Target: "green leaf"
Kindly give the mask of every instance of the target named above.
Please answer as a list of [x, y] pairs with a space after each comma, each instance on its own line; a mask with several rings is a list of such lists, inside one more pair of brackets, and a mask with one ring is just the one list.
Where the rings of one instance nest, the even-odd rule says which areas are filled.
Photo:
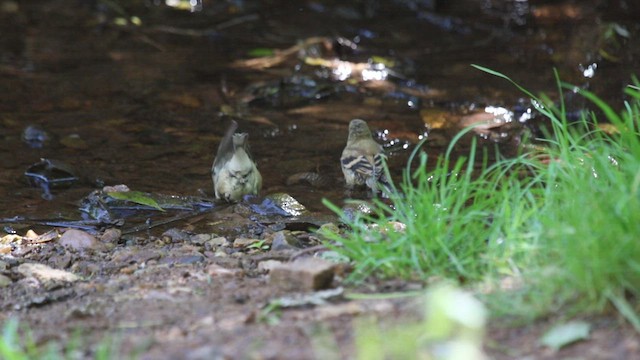
[[577, 341], [587, 339], [589, 336], [590, 328], [590, 324], [582, 321], [573, 321], [563, 324], [554, 326], [544, 334], [540, 340], [541, 344], [556, 350], [569, 344]]
[[251, 50], [247, 53], [247, 54], [252, 57], [262, 57], [273, 56], [275, 52], [274, 51], [273, 49], [269, 48], [255, 48]]
[[147, 206], [154, 208], [161, 211], [166, 211], [160, 207], [156, 200], [150, 197], [147, 193], [136, 191], [128, 191], [126, 192], [107, 192], [107, 195], [115, 199], [128, 201]]

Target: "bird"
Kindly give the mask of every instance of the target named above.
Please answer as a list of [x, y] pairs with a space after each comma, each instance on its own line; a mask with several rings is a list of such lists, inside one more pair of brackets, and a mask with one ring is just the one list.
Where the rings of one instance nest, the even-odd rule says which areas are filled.
[[349, 133], [347, 143], [343, 151], [340, 159], [342, 171], [346, 182], [347, 188], [350, 190], [357, 186], [362, 186], [366, 185], [372, 192], [374, 196], [378, 193], [379, 185], [383, 185], [384, 190], [381, 194], [386, 197], [391, 191], [391, 186], [386, 177], [384, 171], [384, 163], [386, 159], [382, 146], [373, 139], [371, 132], [366, 122], [361, 119], [352, 119], [349, 125]]
[[250, 154], [247, 133], [235, 133], [239, 125], [233, 119], [225, 135], [219, 145], [212, 167], [212, 175], [214, 191], [216, 199], [223, 199], [228, 202], [238, 202], [247, 194], [257, 195], [262, 186], [262, 177], [255, 163]]

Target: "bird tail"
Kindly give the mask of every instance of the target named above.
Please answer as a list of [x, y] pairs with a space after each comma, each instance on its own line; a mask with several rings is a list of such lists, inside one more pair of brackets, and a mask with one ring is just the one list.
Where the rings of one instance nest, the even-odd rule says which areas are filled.
[[367, 185], [373, 190], [374, 194], [377, 194], [379, 188], [382, 192], [381, 196], [384, 198], [388, 198], [392, 194], [396, 193], [396, 189], [391, 180], [390, 174], [386, 162], [386, 156], [383, 154], [378, 154], [374, 157], [373, 176], [367, 181]]

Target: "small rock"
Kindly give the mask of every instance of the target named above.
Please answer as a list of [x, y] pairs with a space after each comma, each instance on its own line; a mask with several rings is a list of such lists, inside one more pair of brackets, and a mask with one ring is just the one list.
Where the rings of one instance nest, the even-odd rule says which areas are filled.
[[8, 263], [4, 261], [0, 261], [0, 271], [5, 271], [9, 268], [9, 264]]
[[84, 276], [91, 276], [99, 273], [101, 269], [100, 264], [92, 261], [79, 261], [72, 264], [70, 270], [71, 270]]
[[352, 221], [362, 216], [373, 215], [373, 206], [369, 202], [362, 200], [364, 201], [351, 202], [347, 203], [342, 207], [343, 215], [348, 220]]
[[111, 261], [114, 264], [123, 266], [129, 264], [143, 264], [151, 260], [155, 260], [160, 259], [163, 254], [164, 253], [158, 250], [145, 248], [135, 247], [126, 247], [116, 251], [112, 256]]
[[228, 255], [225, 251], [221, 250], [217, 250], [214, 254], [214, 257], [228, 257]]
[[50, 258], [49, 259], [49, 263], [53, 264], [56, 268], [64, 269], [65, 268], [69, 267], [71, 264], [71, 260], [72, 260], [71, 256], [68, 251], [67, 253], [65, 250], [64, 254], [61, 254], [55, 255]]
[[178, 248], [173, 248], [169, 253], [158, 260], [159, 265], [160, 264], [183, 265], [192, 264], [204, 261], [204, 256], [199, 252], [195, 246], [191, 245], [184, 245]]
[[84, 231], [75, 229], [70, 229], [63, 234], [59, 240], [59, 242], [62, 246], [73, 249], [77, 251], [92, 250], [104, 250], [104, 245], [97, 240], [94, 236]]
[[130, 190], [127, 185], [121, 184], [117, 185], [111, 186], [104, 186], [102, 190], [102, 191], [106, 193], [111, 192], [126, 192], [130, 191]]
[[224, 237], [215, 237], [208, 241], [207, 240], [208, 245], [209, 243], [211, 247], [228, 246], [229, 244], [228, 240]]
[[203, 245], [210, 240], [211, 240], [211, 234], [195, 234], [190, 237], [190, 242], [197, 245]]
[[249, 238], [244, 238], [240, 237], [242, 238], [236, 238], [233, 243], [233, 247], [236, 248], [244, 248], [249, 246], [260, 241], [259, 239]]
[[285, 193], [275, 193], [267, 195], [266, 198], [270, 199], [279, 207], [291, 216], [298, 216], [308, 211], [307, 210], [304, 205], [303, 205], [290, 195]]
[[119, 270], [120, 273], [125, 275], [129, 275], [133, 274], [138, 267], [136, 264], [135, 264], [124, 267]]
[[0, 274], [0, 288], [6, 287], [7, 286], [11, 284], [12, 282], [10, 278], [4, 275]]
[[336, 224], [332, 223], [326, 223], [322, 225], [321, 225], [317, 232], [321, 234], [332, 233], [337, 234], [341, 233], [339, 228]]
[[80, 279], [79, 277], [72, 273], [62, 270], [52, 268], [43, 264], [33, 263], [25, 263], [17, 266], [17, 272], [26, 277], [34, 277], [46, 286], [48, 283], [59, 282], [74, 282]]
[[11, 245], [7, 245], [9, 244], [5, 245], [0, 245], [0, 254], [7, 254], [11, 253], [12, 249]]
[[174, 265], [179, 264], [184, 265], [188, 264], [192, 264], [204, 261], [204, 255], [197, 253], [187, 254], [172, 256], [165, 257], [159, 260], [159, 264], [169, 264]]
[[191, 234], [183, 230], [173, 228], [166, 231], [162, 234], [162, 237], [170, 237], [174, 243], [177, 242], [187, 242], [191, 239]]
[[107, 228], [100, 237], [100, 241], [107, 243], [117, 243], [119, 240], [121, 236], [121, 230], [120, 230], [116, 228]]
[[16, 243], [20, 244], [22, 241], [23, 237], [19, 235], [15, 234], [8, 234], [0, 238], [0, 244], [7, 244]]
[[279, 231], [274, 233], [270, 239], [271, 245], [271, 249], [277, 251], [277, 250], [294, 249], [299, 249], [301, 246], [299, 239], [293, 235], [288, 231]]
[[266, 260], [258, 263], [258, 271], [263, 272], [269, 272], [274, 268], [278, 266], [283, 265], [283, 262], [275, 260]]
[[24, 237], [28, 239], [34, 239], [38, 238], [38, 234], [34, 231], [31, 229], [29, 229], [26, 233]]
[[213, 276], [233, 276], [237, 274], [241, 273], [242, 270], [238, 269], [229, 269], [216, 264], [212, 264], [207, 267], [206, 272], [208, 275]]
[[269, 281], [271, 285], [278, 287], [284, 290], [302, 291], [317, 290], [327, 288], [330, 286], [334, 276], [334, 264], [328, 261], [315, 258], [303, 258], [292, 263], [282, 264], [271, 269]]

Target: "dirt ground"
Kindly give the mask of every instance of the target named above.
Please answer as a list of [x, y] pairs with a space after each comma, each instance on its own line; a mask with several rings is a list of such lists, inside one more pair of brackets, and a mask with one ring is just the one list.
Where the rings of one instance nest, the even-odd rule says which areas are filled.
[[[339, 264], [332, 269], [333, 279], [327, 286], [314, 290], [290, 288], [270, 279], [269, 270], [276, 264], [284, 264], [322, 254], [322, 248], [311, 251], [272, 243], [278, 234], [297, 239], [308, 246], [317, 234], [287, 230], [283, 230], [265, 230], [259, 237], [278, 250], [261, 250], [250, 247], [251, 241], [239, 235], [195, 234], [183, 229], [171, 228], [159, 236], [148, 235], [98, 237], [97, 241], [87, 243], [69, 235], [42, 243], [24, 240], [21, 245], [14, 242], [11, 252], [0, 258], [1, 274], [10, 280], [0, 291], [1, 324], [14, 317], [31, 331], [37, 344], [52, 342], [68, 345], [75, 340], [79, 344], [74, 353], [79, 358], [92, 358], [100, 342], [110, 341], [117, 353], [115, 358], [129, 356], [144, 359], [350, 359], [358, 357], [354, 341], [359, 324], [372, 318], [383, 326], [406, 326], [423, 317], [422, 297], [355, 299], [349, 294], [413, 292], [429, 285], [400, 281], [369, 281], [358, 286], [348, 285], [344, 280], [349, 271], [349, 265]], [[614, 316], [585, 319], [593, 326], [589, 338], [556, 351], [541, 346], [538, 339], [560, 318], [543, 319], [523, 325], [497, 318], [490, 318], [483, 344], [489, 359], [632, 359], [640, 357], [640, 338], [633, 328]], [[219, 234], [238, 216], [236, 208], [230, 207], [221, 211], [208, 213], [199, 220], [219, 224]], [[40, 264], [47, 267], [31, 269], [27, 264]], [[241, 233], [249, 228], [240, 224]]]

